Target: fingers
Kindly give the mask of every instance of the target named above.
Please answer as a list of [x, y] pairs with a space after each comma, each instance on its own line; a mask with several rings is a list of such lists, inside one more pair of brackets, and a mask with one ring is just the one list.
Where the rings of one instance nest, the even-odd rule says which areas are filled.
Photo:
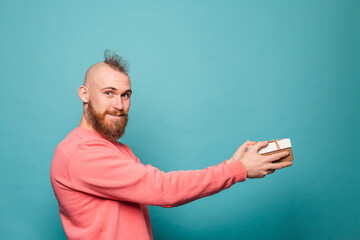
[[248, 140], [238, 148], [237, 152], [240, 152], [241, 154], [245, 153], [248, 147], [255, 144], [256, 142]]
[[271, 163], [271, 165], [270, 165], [268, 170], [266, 171], [276, 170], [291, 166], [292, 165], [294, 164], [291, 162], [281, 162], [279, 163]]
[[266, 157], [268, 162], [273, 162], [285, 157], [289, 155], [289, 153], [287, 152], [282, 152], [274, 154], [267, 156]]
[[234, 154], [227, 162], [228, 163], [235, 162], [233, 161], [240, 160], [245, 153], [246, 153], [248, 146], [254, 145], [256, 142], [248, 140], [249, 141], [247, 141], [238, 148]]
[[268, 144], [268, 142], [267, 141], [263, 142], [259, 141], [261, 142], [258, 142], [251, 148], [252, 150], [257, 152], [262, 148], [266, 147]]
[[281, 163], [275, 163], [270, 165], [269, 169], [264, 171], [263, 173], [264, 174], [260, 176], [260, 178], [264, 178], [267, 175], [274, 173], [276, 170], [281, 169], [285, 167], [291, 166], [292, 164], [292, 162], [285, 162]]
[[249, 146], [256, 144], [256, 142], [254, 141], [247, 140], [244, 144], [239, 147], [243, 149], [246, 151]]

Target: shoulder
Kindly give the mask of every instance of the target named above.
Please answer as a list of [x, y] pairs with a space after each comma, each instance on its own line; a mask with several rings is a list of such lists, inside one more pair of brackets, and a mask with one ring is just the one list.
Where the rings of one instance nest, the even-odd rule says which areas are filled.
[[136, 159], [136, 156], [135, 155], [130, 148], [130, 146], [129, 148], [126, 144], [118, 142], [117, 143], [120, 149], [124, 149], [131, 157], [131, 158]]
[[105, 139], [99, 134], [97, 132], [77, 127], [69, 133], [62, 142], [60, 142], [55, 151], [55, 156], [60, 155], [64, 157], [71, 158], [74, 154], [80, 150], [88, 149], [94, 149], [92, 150], [104, 148], [111, 149], [116, 151], [116, 147], [112, 143]]

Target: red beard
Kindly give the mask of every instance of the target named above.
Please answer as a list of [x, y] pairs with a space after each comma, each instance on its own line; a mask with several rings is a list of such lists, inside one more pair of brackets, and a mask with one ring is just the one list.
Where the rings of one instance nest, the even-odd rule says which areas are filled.
[[[86, 112], [86, 114], [87, 120], [93, 128], [105, 138], [110, 141], [115, 141], [121, 137], [124, 134], [126, 125], [127, 125], [128, 117], [127, 113], [126, 113], [122, 111], [106, 111], [103, 113], [98, 113], [94, 108], [91, 102], [89, 100]], [[108, 120], [108, 124], [106, 121], [106, 116], [107, 114], [116, 115], [122, 115], [122, 117], [118, 119], [112, 120]]]

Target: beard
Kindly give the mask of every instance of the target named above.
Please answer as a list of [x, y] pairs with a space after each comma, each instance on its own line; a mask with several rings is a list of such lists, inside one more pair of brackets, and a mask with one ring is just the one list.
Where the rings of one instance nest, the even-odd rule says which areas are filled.
[[[124, 134], [126, 125], [127, 125], [128, 117], [127, 113], [123, 111], [106, 111], [102, 113], [97, 112], [94, 108], [91, 101], [90, 102], [89, 100], [88, 105], [86, 112], [86, 116], [88, 121], [92, 127], [106, 139], [113, 142], [120, 138], [123, 134]], [[114, 119], [106, 121], [106, 116], [107, 114], [116, 115], [122, 115], [122, 117], [118, 119]]]

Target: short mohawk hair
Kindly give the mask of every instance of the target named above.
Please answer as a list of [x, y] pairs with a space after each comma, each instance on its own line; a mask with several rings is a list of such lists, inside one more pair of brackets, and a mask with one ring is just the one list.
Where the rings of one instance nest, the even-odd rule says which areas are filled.
[[107, 49], [104, 53], [105, 60], [104, 62], [114, 69], [122, 73], [125, 73], [127, 76], [129, 71], [128, 63], [121, 57], [114, 52], [114, 51]]

